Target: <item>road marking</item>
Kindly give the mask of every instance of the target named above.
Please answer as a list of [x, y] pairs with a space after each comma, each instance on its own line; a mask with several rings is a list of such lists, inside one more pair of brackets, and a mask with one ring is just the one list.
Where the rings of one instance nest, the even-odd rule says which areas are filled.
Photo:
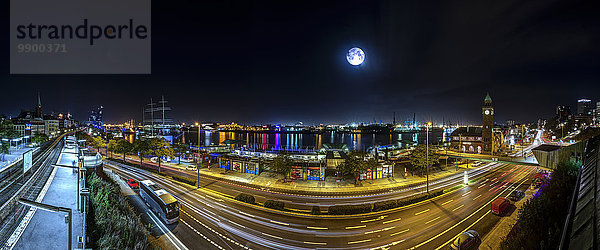
[[442, 206], [447, 204], [453, 201], [453, 199], [450, 200], [445, 202], [441, 204]]
[[428, 224], [440, 218], [440, 216], [439, 216], [435, 218], [424, 223], [427, 224]]
[[[405, 230], [400, 231], [392, 234], [390, 235], [391, 237], [396, 235], [404, 233], [409, 231], [409, 229], [405, 229]], [[404, 241], [403, 239], [402, 241]]]
[[225, 201], [224, 200], [219, 198], [215, 198], [209, 195], [210, 196], [206, 196], [214, 200], [221, 202]]
[[464, 206], [464, 205], [465, 204], [461, 205], [452, 210], [453, 212], [459, 209]]
[[472, 200], [474, 200], [479, 199], [477, 198], [481, 197], [481, 194], [479, 195]]
[[415, 213], [415, 215], [419, 215], [427, 212], [431, 210], [430, 209], [426, 209], [426, 210], [419, 212]]
[[308, 244], [319, 245], [327, 245], [327, 243], [323, 242], [310, 242], [306, 241], [302, 243]]
[[326, 227], [315, 227], [307, 226], [308, 229], [324, 230], [328, 230], [328, 228]]
[[368, 234], [380, 232], [390, 230], [396, 227], [397, 226], [391, 226], [393, 227], [389, 227], [377, 230], [366, 232], [363, 234]]
[[478, 188], [478, 189], [483, 187], [487, 185], [488, 184], [482, 184], [484, 185], [480, 185]]
[[[493, 200], [501, 195], [503, 191], [487, 203], [468, 216], [452, 226], [448, 228], [442, 232], [433, 237], [432, 237], [425, 241], [415, 246], [410, 248], [411, 249], [415, 249], [424, 245], [436, 239], [442, 235], [457, 227], [459, 225], [470, 218], [477, 213], [483, 209], [488, 207], [488, 206]], [[448, 244], [446, 243], [439, 247], [440, 249], [443, 245], [444, 246]], [[453, 237], [448, 243], [453, 239], [455, 238]], [[525, 176], [521, 178], [521, 179], [526, 177]], [[490, 212], [488, 209], [488, 213]]]
[[471, 191], [469, 191], [467, 192], [462, 195], [463, 197], [471, 193]]
[[283, 238], [269, 234], [263, 232], [262, 234], [268, 236], [278, 239], [282, 240]]
[[288, 225], [290, 224], [281, 222], [278, 221], [270, 220], [270, 222], [286, 226], [290, 226]]
[[371, 239], [365, 239], [367, 240], [353, 241], [349, 241], [348, 244], [351, 244], [362, 243], [371, 241]]
[[240, 211], [239, 210], [240, 213], [250, 217], [254, 217], [253, 218], [256, 216]]
[[347, 229], [353, 229], [360, 228], [364, 228], [367, 226], [365, 225], [361, 225], [359, 226], [348, 226], [344, 228]]
[[397, 221], [401, 220], [401, 218], [396, 218], [398, 219], [395, 219], [387, 221], [381, 222], [384, 224], [385, 224]]
[[375, 221], [384, 219], [384, 218], [388, 216], [379, 216], [378, 218], [367, 220], [361, 221], [361, 223], [365, 223]]
[[[185, 221], [181, 219], [179, 220], [182, 222], [196, 233], [215, 246], [219, 249], [224, 249], [224, 248], [217, 244], [213, 241], [208, 238], [203, 234], [201, 233], [190, 225]], [[175, 247], [179, 249], [179, 247], [177, 246]], [[169, 233], [171, 233], [170, 231]]]
[[231, 221], [228, 221], [231, 223], [240, 227], [245, 228], [246, 228], [246, 227], [235, 222]]
[[[170, 231], [155, 214], [148, 211], [146, 213], [156, 225], [169, 240], [177, 249], [189, 249], [171, 232]], [[213, 245], [220, 247], [220, 246], [209, 240]], [[182, 221], [184, 220], [179, 219]]]

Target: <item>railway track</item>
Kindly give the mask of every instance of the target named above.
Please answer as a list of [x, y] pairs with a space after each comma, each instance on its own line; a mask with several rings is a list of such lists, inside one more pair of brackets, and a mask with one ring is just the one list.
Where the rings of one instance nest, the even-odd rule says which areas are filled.
[[22, 164], [15, 164], [14, 169], [3, 171], [11, 171], [0, 184], [0, 221], [0, 246], [4, 246], [29, 209], [30, 208], [17, 202], [18, 197], [33, 200], [38, 196], [53, 170], [53, 166], [57, 161], [61, 151], [63, 144], [62, 138], [68, 134], [66, 134], [54, 140], [45, 150], [40, 150], [34, 159], [31, 169], [24, 176]]

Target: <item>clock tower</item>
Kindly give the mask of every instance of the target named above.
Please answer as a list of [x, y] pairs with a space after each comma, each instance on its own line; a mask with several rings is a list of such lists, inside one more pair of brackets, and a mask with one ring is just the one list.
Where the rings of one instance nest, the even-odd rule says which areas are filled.
[[483, 117], [482, 121], [482, 136], [483, 152], [487, 154], [492, 154], [493, 148], [492, 135], [492, 131], [494, 124], [493, 118], [494, 114], [494, 109], [492, 105], [492, 100], [488, 92], [484, 100], [484, 104], [482, 108], [482, 113]]

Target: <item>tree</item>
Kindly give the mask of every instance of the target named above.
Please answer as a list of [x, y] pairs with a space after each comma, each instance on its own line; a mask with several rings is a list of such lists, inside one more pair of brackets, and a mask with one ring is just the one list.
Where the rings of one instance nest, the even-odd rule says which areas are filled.
[[99, 153], [100, 151], [100, 149], [106, 147], [107, 144], [106, 143], [100, 136], [95, 136], [97, 137], [92, 137], [91, 140], [90, 144], [94, 147], [98, 149]]
[[174, 155], [173, 150], [170, 145], [168, 141], [167, 141], [163, 138], [153, 138], [148, 141], [149, 147], [149, 153], [150, 153], [158, 158], [158, 171], [160, 174], [160, 169], [162, 158], [163, 157], [171, 157]]
[[[426, 154], [427, 149], [426, 145], [420, 144], [413, 150], [410, 156], [411, 167], [412, 165], [411, 171], [418, 172], [422, 175], [426, 169], [427, 163], [427, 152]], [[430, 145], [429, 150], [429, 160], [428, 165], [434, 165], [439, 163], [439, 155]]]
[[[10, 139], [16, 138], [18, 134], [14, 129], [14, 127], [12, 121], [8, 119], [1, 119], [0, 122], [0, 154], [2, 154], [2, 161], [4, 161], [4, 154], [8, 154], [9, 153], [10, 143]], [[8, 141], [3, 140], [3, 139], [7, 139]]]
[[143, 156], [148, 153], [149, 149], [148, 141], [146, 140], [138, 139], [137, 141], [136, 139], [132, 145], [132, 151], [137, 153], [140, 159], [140, 167], [143, 167]]
[[5, 141], [0, 141], [0, 153], [2, 156], [2, 157], [0, 161], [4, 161], [4, 155], [10, 153], [9, 151], [9, 147], [8, 143], [3, 142]]
[[49, 140], [49, 136], [43, 133], [38, 133], [34, 135], [32, 139], [32, 142], [39, 144], [40, 144]]
[[132, 148], [132, 144], [128, 141], [124, 139], [119, 139], [115, 144], [115, 152], [123, 154], [123, 161], [125, 162], [126, 158], [125, 160], [126, 153], [131, 152]]
[[343, 176], [349, 175], [353, 175], [354, 179], [354, 183], [357, 184], [359, 180], [360, 173], [367, 171], [368, 169], [375, 170], [378, 164], [376, 160], [372, 158], [368, 158], [366, 153], [361, 151], [354, 150], [350, 152], [344, 162], [338, 166], [339, 171], [341, 172]]
[[[116, 149], [117, 145], [117, 141], [113, 139], [110, 139], [107, 144], [106, 146], [107, 150], [111, 152], [111, 158], [112, 156], [112, 151], [113, 153]], [[108, 157], [108, 153], [107, 151], [107, 155]]]
[[280, 151], [277, 155], [271, 162], [269, 167], [271, 171], [275, 172], [284, 176], [284, 180], [286, 180], [290, 173], [293, 162], [288, 152], [284, 151]]
[[1, 119], [0, 122], [0, 139], [12, 139], [18, 136], [18, 133], [14, 128], [12, 121], [8, 119]]
[[178, 164], [180, 164], [181, 156], [186, 154], [190, 149], [190, 146], [186, 144], [180, 143], [178, 143], [174, 145], [173, 149], [176, 154], [177, 154], [178, 158]]

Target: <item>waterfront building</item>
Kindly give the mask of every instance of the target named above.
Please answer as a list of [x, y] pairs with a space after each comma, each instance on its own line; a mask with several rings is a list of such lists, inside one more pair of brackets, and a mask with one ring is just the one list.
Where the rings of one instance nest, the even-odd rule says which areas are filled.
[[492, 104], [492, 100], [488, 92], [484, 99], [484, 103], [482, 107], [482, 127], [471, 127], [473, 126], [460, 127], [453, 131], [450, 136], [451, 138], [451, 142], [450, 149], [455, 151], [480, 154], [483, 153], [490, 154], [499, 150], [499, 146], [502, 139], [495, 136], [503, 133], [494, 133], [494, 108]]
[[571, 111], [570, 107], [563, 105], [559, 105], [556, 109], [556, 115], [559, 122], [563, 122], [569, 119], [570, 114], [571, 116]]
[[90, 113], [88, 120], [91, 125], [95, 127], [102, 127], [103, 125], [103, 106], [99, 105], [100, 106], [93, 107]]
[[582, 116], [590, 116], [592, 115], [591, 104], [591, 100], [587, 99], [579, 99], [577, 102], [577, 115]]
[[595, 124], [596, 126], [600, 126], [600, 102], [599, 100], [596, 104], [596, 109], [594, 111], [595, 116], [594, 117]]

